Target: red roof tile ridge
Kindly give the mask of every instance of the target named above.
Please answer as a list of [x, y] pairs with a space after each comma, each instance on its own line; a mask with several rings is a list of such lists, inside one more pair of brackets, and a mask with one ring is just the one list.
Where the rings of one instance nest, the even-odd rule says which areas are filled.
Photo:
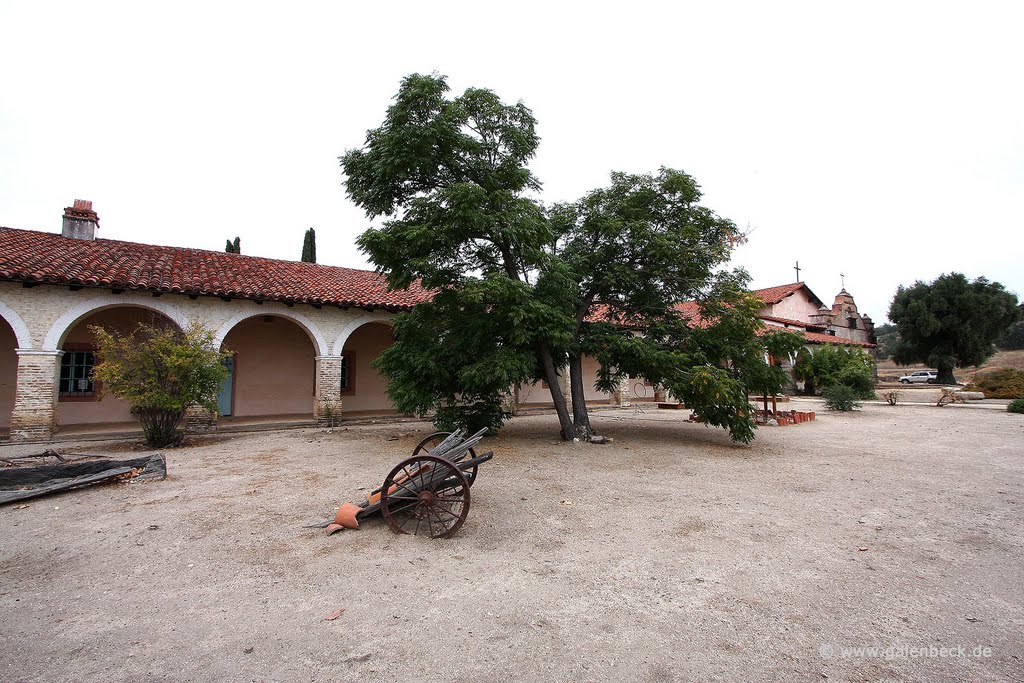
[[762, 300], [766, 304], [772, 304], [777, 303], [786, 297], [806, 286], [804, 282], [799, 282], [775, 286], [753, 290], [752, 293]]
[[805, 327], [813, 324], [808, 322], [769, 315], [760, 315], [760, 319], [767, 320]]
[[374, 271], [185, 247], [175, 247], [109, 239], [83, 240], [68, 238], [56, 233], [0, 227], [0, 240], [5, 248], [0, 252], [0, 279], [146, 290], [303, 303], [366, 306], [400, 309], [428, 300], [433, 295], [416, 282], [406, 290], [389, 291], [383, 275]]

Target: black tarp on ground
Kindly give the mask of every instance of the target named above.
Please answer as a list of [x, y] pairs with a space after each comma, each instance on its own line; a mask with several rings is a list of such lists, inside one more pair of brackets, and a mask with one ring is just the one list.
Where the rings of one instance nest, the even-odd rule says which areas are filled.
[[137, 469], [143, 470], [133, 481], [164, 479], [166, 475], [166, 462], [162, 452], [151, 456], [117, 460], [105, 458], [34, 467], [12, 467], [0, 468], [0, 504], [26, 499], [104, 482]]

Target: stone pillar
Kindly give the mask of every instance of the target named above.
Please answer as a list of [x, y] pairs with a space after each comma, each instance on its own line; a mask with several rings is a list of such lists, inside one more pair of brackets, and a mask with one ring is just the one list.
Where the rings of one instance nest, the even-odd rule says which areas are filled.
[[519, 387], [517, 386], [512, 389], [501, 393], [501, 406], [502, 410], [514, 416], [518, 414], [519, 404]]
[[316, 391], [314, 407], [314, 419], [320, 424], [333, 427], [341, 417], [342, 413], [341, 382], [342, 356], [316, 356]]
[[184, 419], [185, 425], [185, 432], [189, 434], [203, 433], [217, 430], [218, 422], [218, 415], [198, 405], [191, 405], [186, 410]]
[[38, 441], [51, 439], [57, 428], [57, 410], [59, 366], [63, 351], [46, 351], [23, 349], [15, 349], [18, 356], [17, 381], [14, 406], [11, 414], [10, 437], [12, 441]]
[[616, 383], [615, 387], [610, 396], [611, 403], [623, 407], [627, 407], [631, 405], [631, 388], [630, 379], [628, 376], [622, 378]]

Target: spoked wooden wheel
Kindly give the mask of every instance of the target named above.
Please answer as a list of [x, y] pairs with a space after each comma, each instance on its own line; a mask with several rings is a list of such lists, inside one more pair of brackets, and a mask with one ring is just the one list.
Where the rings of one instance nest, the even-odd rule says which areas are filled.
[[394, 468], [384, 481], [381, 492], [382, 515], [394, 532], [401, 534], [428, 535], [432, 538], [448, 538], [456, 533], [467, 517], [470, 504], [470, 493], [468, 478], [456, 465], [441, 457], [429, 455], [416, 455], [404, 461]]
[[[421, 454], [425, 454], [432, 450], [450, 436], [450, 432], [439, 431], [429, 435], [419, 442], [412, 454], [414, 456]], [[463, 471], [467, 478], [470, 487], [474, 484], [479, 466], [477, 465]], [[476, 458], [476, 451], [471, 447], [468, 452], [468, 459]]]

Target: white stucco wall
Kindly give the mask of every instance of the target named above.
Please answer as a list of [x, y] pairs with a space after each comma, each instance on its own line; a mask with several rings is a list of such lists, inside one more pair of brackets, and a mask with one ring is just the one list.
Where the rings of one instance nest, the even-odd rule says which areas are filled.
[[342, 355], [349, 356], [353, 363], [354, 367], [352, 392], [342, 395], [343, 412], [360, 411], [383, 411], [392, 409], [392, 405], [386, 394], [386, 382], [370, 364], [394, 341], [390, 326], [383, 323], [375, 322], [363, 325], [353, 331], [344, 343]]
[[[116, 295], [109, 289], [89, 288], [73, 291], [67, 286], [47, 285], [24, 287], [19, 283], [0, 282], [0, 314], [16, 338], [17, 348], [56, 351], [62, 348], [72, 330], [88, 317], [102, 310], [121, 310], [126, 306], [157, 311], [183, 327], [194, 320], [213, 331], [219, 341], [223, 341], [237, 325], [247, 320], [268, 315], [290, 319], [309, 341], [309, 373], [303, 371], [297, 381], [308, 383], [308, 398], [302, 398], [302, 412], [312, 414], [313, 355], [327, 356], [340, 351], [347, 339], [365, 323], [389, 321], [394, 317], [391, 313], [359, 309], [319, 308], [297, 304], [291, 307], [282, 303], [270, 302], [262, 304], [247, 300], [224, 301], [215, 297], [200, 297], [192, 299], [185, 295], [165, 294], [155, 297], [147, 293], [127, 291]], [[58, 406], [58, 419], [62, 424], [131, 419], [126, 411], [108, 415], [103, 411], [116, 405], [107, 403], [99, 413], [94, 401], [91, 406], [81, 405], [64, 409], [64, 405]], [[10, 356], [10, 333], [0, 341], [0, 382], [4, 382], [4, 359]], [[0, 385], [0, 410], [4, 405], [4, 385]], [[0, 421], [8, 419], [10, 408], [0, 414]], [[373, 371], [367, 367], [364, 378], [370, 378]], [[264, 362], [275, 363], [276, 359], [266, 357]], [[289, 402], [283, 411], [293, 410]], [[366, 364], [373, 358], [365, 357]]]
[[811, 316], [819, 313], [819, 306], [809, 299], [805, 290], [801, 289], [776, 304], [762, 308], [760, 312], [764, 315], [768, 315], [802, 321], [809, 321]]

